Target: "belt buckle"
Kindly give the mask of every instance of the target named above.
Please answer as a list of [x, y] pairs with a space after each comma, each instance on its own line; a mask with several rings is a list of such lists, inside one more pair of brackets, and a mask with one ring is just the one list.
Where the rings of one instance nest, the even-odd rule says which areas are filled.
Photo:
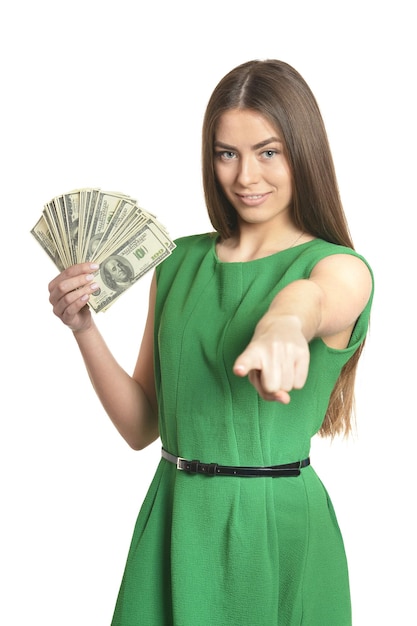
[[199, 460], [188, 460], [181, 457], [178, 457], [177, 462], [177, 469], [183, 471], [185, 471], [191, 473], [198, 473], [200, 468], [201, 464]]
[[176, 465], [177, 469], [181, 471], [185, 471], [189, 473], [199, 473], [204, 474], [209, 476], [213, 476], [216, 474], [218, 466], [216, 463], [202, 463], [198, 460], [187, 460], [178, 456]]
[[177, 470], [185, 471], [186, 467], [185, 469], [184, 465], [186, 463], [186, 459], [181, 457], [177, 457], [176, 466]]

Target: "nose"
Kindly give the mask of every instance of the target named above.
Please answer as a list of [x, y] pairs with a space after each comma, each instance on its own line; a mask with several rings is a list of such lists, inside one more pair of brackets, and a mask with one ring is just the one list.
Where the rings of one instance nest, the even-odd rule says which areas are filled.
[[241, 156], [239, 160], [239, 166], [237, 175], [237, 179], [240, 184], [245, 187], [258, 182], [260, 174], [259, 165], [254, 155], [250, 155], [246, 156]]

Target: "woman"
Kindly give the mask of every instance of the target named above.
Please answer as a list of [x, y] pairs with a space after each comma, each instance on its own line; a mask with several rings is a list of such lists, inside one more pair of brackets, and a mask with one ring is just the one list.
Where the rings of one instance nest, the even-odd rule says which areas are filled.
[[108, 414], [128, 444], [138, 451], [161, 436], [162, 457], [138, 518], [113, 619], [112, 626], [308, 626], [349, 626], [351, 619], [348, 573], [342, 538], [329, 496], [309, 461], [310, 441], [317, 432], [330, 436], [350, 432], [355, 371], [367, 332], [373, 289], [372, 273], [366, 261], [354, 250], [339, 197], [331, 155], [322, 119], [314, 97], [301, 75], [284, 62], [271, 60], [247, 62], [231, 71], [217, 85], [208, 103], [203, 126], [203, 179], [207, 207], [215, 232], [178, 239], [175, 251], [157, 268], [151, 287], [148, 319], [133, 376], [129, 376], [114, 360], [85, 305], [95, 288], [94, 275], [97, 265], [85, 263], [68, 268], [50, 283], [50, 299], [55, 313], [73, 331], [95, 389]]

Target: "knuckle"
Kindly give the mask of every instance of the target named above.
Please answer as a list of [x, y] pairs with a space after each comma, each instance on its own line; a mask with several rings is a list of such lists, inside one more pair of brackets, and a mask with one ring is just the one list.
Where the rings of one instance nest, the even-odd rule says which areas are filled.
[[56, 285], [56, 289], [61, 296], [65, 294], [66, 293], [66, 289], [64, 283], [62, 282], [60, 282]]

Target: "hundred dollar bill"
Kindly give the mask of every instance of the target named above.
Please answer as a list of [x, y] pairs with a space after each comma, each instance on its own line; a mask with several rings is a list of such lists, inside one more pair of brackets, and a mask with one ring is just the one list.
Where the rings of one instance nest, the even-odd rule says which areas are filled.
[[80, 192], [77, 190], [63, 195], [60, 201], [60, 205], [65, 217], [65, 223], [70, 254], [72, 263], [77, 263], [79, 258], [78, 253], [78, 245], [80, 233], [79, 231], [80, 211]]
[[98, 195], [100, 193], [100, 189], [96, 188], [89, 188], [85, 189], [80, 189], [80, 233], [78, 247], [78, 262], [83, 262], [87, 257], [87, 252], [91, 237], [91, 223], [94, 216], [95, 208]]
[[31, 233], [42, 247], [60, 271], [65, 269], [59, 256], [57, 248], [43, 214], [35, 225], [31, 230]]
[[43, 215], [50, 231], [51, 236], [56, 246], [58, 255], [62, 264], [66, 269], [71, 263], [71, 259], [69, 255], [69, 249], [67, 244], [66, 233], [57, 204], [55, 197], [54, 199], [44, 205], [43, 211]]
[[44, 205], [41, 217], [30, 231], [60, 271], [73, 264], [93, 260], [101, 265], [95, 277], [99, 287], [90, 298], [89, 306], [96, 311], [105, 311], [133, 284], [147, 272], [161, 262], [171, 253], [175, 246], [166, 229], [153, 214], [142, 209], [132, 197], [116, 192], [105, 192], [98, 188], [86, 188], [74, 190], [56, 197]]
[[[66, 261], [65, 262], [66, 266], [76, 263], [76, 250], [78, 238], [78, 212], [73, 214], [73, 210], [76, 207], [73, 199], [66, 203], [64, 196], [58, 196], [53, 199], [52, 204], [55, 210], [55, 214], [57, 218], [59, 229], [60, 234], [61, 232], [60, 241], [63, 248]], [[78, 211], [78, 206], [76, 209]]]
[[127, 241], [101, 262], [99, 270], [95, 273], [95, 281], [100, 286], [90, 297], [89, 305], [97, 312], [103, 311], [109, 308], [118, 297], [134, 284], [147, 272], [158, 264], [171, 253], [171, 252], [152, 230], [149, 224], [145, 224]]
[[131, 225], [137, 214], [137, 208], [135, 202], [130, 199], [121, 198], [112, 213], [105, 216], [107, 223], [102, 224], [102, 220], [96, 219], [95, 232], [90, 235], [88, 248], [85, 256], [86, 260], [95, 260], [108, 254], [107, 250], [118, 246], [119, 241], [126, 241], [131, 235]]
[[91, 260], [99, 262], [108, 256], [112, 249], [117, 248], [132, 237], [148, 220], [145, 213], [136, 206], [133, 211], [129, 212], [120, 223], [113, 228], [109, 227], [108, 231], [105, 232], [100, 242], [99, 250], [97, 247]]
[[[91, 219], [89, 222], [88, 230], [85, 234], [87, 243], [90, 243], [93, 236], [94, 237], [103, 236], [118, 206], [122, 201], [120, 194], [99, 191], [99, 192], [95, 200], [95, 204]], [[84, 250], [83, 258], [88, 259], [88, 246]], [[134, 207], [134, 200], [130, 205]]]

